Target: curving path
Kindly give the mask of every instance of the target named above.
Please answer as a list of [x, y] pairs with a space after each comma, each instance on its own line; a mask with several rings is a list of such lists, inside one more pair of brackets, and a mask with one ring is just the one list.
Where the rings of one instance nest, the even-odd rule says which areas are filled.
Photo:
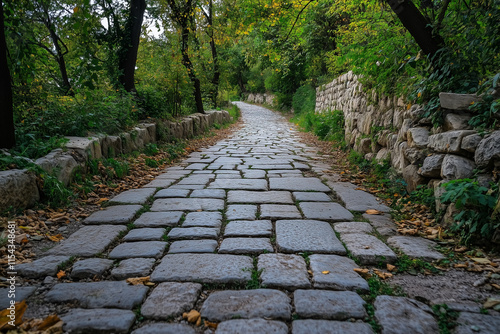
[[[219, 324], [215, 333], [372, 333], [364, 301], [359, 295], [369, 290], [368, 282], [353, 269], [359, 266], [395, 262], [397, 249], [411, 256], [433, 261], [443, 256], [432, 249], [432, 243], [424, 239], [395, 236], [394, 225], [388, 215], [363, 215], [368, 208], [388, 212], [389, 208], [377, 202], [376, 198], [348, 183], [340, 183], [335, 175], [322, 172], [329, 169], [315, 154], [315, 150], [302, 143], [297, 133], [282, 116], [265, 108], [237, 102], [242, 111], [244, 126], [227, 139], [209, 148], [194, 153], [179, 165], [167, 168], [164, 173], [143, 188], [126, 191], [111, 200], [111, 206], [88, 217], [82, 228], [34, 262], [17, 266], [17, 270], [23, 277], [32, 278], [33, 286], [18, 289], [29, 298], [27, 304], [57, 312], [64, 322], [64, 330], [73, 333], [212, 333], [215, 329], [186, 323], [181, 314], [192, 309], [200, 310], [202, 319]], [[401, 297], [379, 296], [374, 303], [376, 320], [384, 333], [438, 333], [437, 321], [429, 307], [417, 301]], [[59, 264], [71, 258], [70, 283], [46, 279], [55, 276]], [[128, 285], [125, 278], [150, 276], [151, 285]]]

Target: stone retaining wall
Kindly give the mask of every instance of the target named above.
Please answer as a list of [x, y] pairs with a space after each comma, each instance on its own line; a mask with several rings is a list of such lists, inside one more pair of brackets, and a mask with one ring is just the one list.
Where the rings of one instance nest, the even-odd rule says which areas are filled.
[[[441, 185], [450, 180], [474, 177], [475, 168], [482, 171], [478, 178], [481, 183], [488, 185], [493, 168], [500, 163], [500, 130], [489, 134], [482, 134], [469, 127], [468, 121], [471, 117], [468, 107], [472, 103], [481, 99], [477, 96], [446, 93], [440, 93], [441, 106], [444, 112], [444, 125], [439, 128], [434, 128], [429, 119], [422, 118], [423, 108], [418, 105], [407, 104], [404, 98], [380, 96], [374, 91], [364, 91], [356, 75], [350, 72], [339, 77], [330, 83], [317, 88], [316, 105], [316, 112], [323, 112], [327, 110], [342, 110], [345, 118], [345, 141], [368, 159], [384, 160], [389, 158], [396, 171], [402, 175], [407, 184], [407, 191], [414, 191], [418, 185], [427, 184], [434, 189], [437, 196], [443, 192]], [[454, 207], [449, 205], [447, 217], [451, 217]], [[444, 209], [437, 200], [438, 209]]]
[[[116, 136], [102, 135], [97, 135], [90, 137], [67, 137], [69, 140], [64, 149], [55, 149], [47, 155], [33, 162], [49, 173], [56, 175], [61, 182], [67, 185], [71, 182], [74, 171], [79, 167], [85, 167], [88, 160], [113, 157], [140, 149], [151, 143], [155, 143], [159, 135], [159, 128], [164, 132], [162, 139], [166, 137], [166, 140], [191, 138], [201, 134], [215, 124], [223, 124], [231, 121], [231, 117], [227, 111], [219, 111], [213, 110], [203, 114], [193, 114], [176, 122], [170, 121], [162, 121], [161, 124], [149, 123], [138, 124], [132, 131], [122, 133]], [[27, 170], [14, 170], [0, 171], [0, 212], [11, 207], [18, 209], [30, 207], [40, 200], [40, 194], [34, 173]]]
[[251, 93], [246, 97], [246, 101], [253, 103], [261, 104], [265, 104], [273, 106], [275, 102], [276, 98], [275, 95], [268, 93], [260, 94], [262, 93]]

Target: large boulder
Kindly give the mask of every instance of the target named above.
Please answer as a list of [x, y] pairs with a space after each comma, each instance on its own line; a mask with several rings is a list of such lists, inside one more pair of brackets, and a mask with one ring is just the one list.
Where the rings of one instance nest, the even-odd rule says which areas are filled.
[[488, 136], [481, 140], [475, 152], [474, 160], [478, 167], [482, 168], [489, 167], [493, 165], [494, 160], [500, 158], [500, 130], [495, 131]]
[[461, 148], [462, 150], [473, 153], [475, 152], [478, 146], [482, 139], [482, 137], [478, 134], [473, 134], [468, 136], [467, 136], [462, 139]]
[[471, 160], [464, 157], [448, 154], [444, 158], [442, 164], [441, 173], [441, 177], [446, 180], [453, 180], [458, 179], [469, 178], [473, 176], [473, 172], [476, 167], [475, 163]]
[[437, 152], [444, 153], [457, 153], [461, 152], [461, 144], [464, 137], [471, 135], [476, 133], [476, 131], [470, 130], [457, 130], [455, 131], [450, 131], [436, 134], [429, 136], [429, 142], [428, 147], [433, 150]]
[[404, 152], [405, 158], [412, 164], [421, 164], [425, 158], [425, 154], [424, 151], [414, 147], [408, 147]]
[[443, 160], [445, 156], [444, 154], [435, 154], [425, 158], [422, 166], [419, 170], [419, 174], [425, 177], [434, 178], [440, 177], [441, 173], [441, 169]]
[[468, 122], [471, 118], [471, 116], [467, 114], [463, 114], [449, 113], [444, 118], [444, 122], [443, 127], [445, 131], [462, 130], [471, 129], [471, 128]]
[[39, 191], [36, 182], [36, 178], [34, 174], [25, 170], [13, 169], [13, 170], [0, 171], [0, 210], [5, 210], [10, 207], [19, 208], [32, 207], [40, 198]]
[[395, 169], [398, 173], [402, 173], [404, 168], [409, 164], [408, 161], [405, 156], [404, 153], [407, 148], [408, 147], [407, 142], [401, 142], [400, 144], [395, 147], [394, 148], [391, 153], [391, 164]]
[[67, 149], [76, 151], [77, 153], [85, 159], [98, 159], [102, 158], [102, 152], [101, 148], [100, 139], [91, 137], [87, 138], [81, 137], [75, 137], [67, 136], [68, 142], [64, 145]]
[[61, 149], [55, 149], [47, 155], [43, 157], [36, 160], [35, 164], [41, 167], [45, 171], [50, 174], [53, 174], [57, 176], [58, 180], [67, 186], [70, 182], [74, 171], [79, 165], [78, 163], [69, 152], [65, 152]]
[[429, 142], [429, 133], [428, 129], [421, 127], [415, 127], [417, 128], [412, 128], [408, 129], [407, 133], [407, 137], [408, 145], [409, 147], [414, 148], [413, 147], [422, 149], [427, 147], [427, 146]]
[[407, 165], [403, 170], [403, 178], [405, 181], [407, 185], [407, 191], [410, 193], [416, 190], [418, 186], [426, 183], [424, 178], [418, 173], [418, 166], [414, 165]]
[[469, 106], [475, 102], [479, 102], [482, 101], [482, 98], [476, 95], [472, 94], [461, 94], [441, 92], [439, 94], [440, 104], [442, 108], [456, 110], [462, 110], [464, 111], [469, 109]]

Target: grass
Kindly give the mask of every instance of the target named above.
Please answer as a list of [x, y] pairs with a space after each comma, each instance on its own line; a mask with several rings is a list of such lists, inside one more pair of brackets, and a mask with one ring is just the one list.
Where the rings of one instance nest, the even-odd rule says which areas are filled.
[[438, 325], [440, 334], [450, 334], [452, 329], [458, 324], [455, 322], [458, 317], [459, 313], [455, 311], [449, 309], [448, 305], [444, 304], [437, 304], [432, 306], [432, 309], [437, 317]]

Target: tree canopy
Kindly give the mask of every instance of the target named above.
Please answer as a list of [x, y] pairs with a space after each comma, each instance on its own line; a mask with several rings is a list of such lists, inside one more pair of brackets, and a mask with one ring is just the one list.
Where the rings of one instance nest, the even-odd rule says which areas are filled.
[[[4, 1], [0, 35], [0, 70], [2, 74], [0, 101], [2, 124], [10, 124], [2, 134], [1, 147], [12, 147], [15, 127], [16, 151], [38, 154], [52, 146], [32, 149], [34, 143], [53, 142], [65, 135], [83, 135], [98, 131], [117, 132], [143, 118], [168, 118], [218, 107], [245, 94], [271, 92], [277, 96], [278, 108], [291, 108], [294, 95], [300, 87], [317, 87], [350, 70], [362, 75], [365, 85], [388, 95], [404, 95], [412, 101], [427, 102], [429, 114], [438, 122], [437, 94], [442, 90], [462, 93], [489, 92], [498, 82], [500, 35], [500, 8], [498, 0], [288, 0], [239, 1], [231, 0], [21, 0]], [[490, 126], [485, 109], [496, 112], [498, 104], [493, 96], [477, 120], [479, 125]]]

